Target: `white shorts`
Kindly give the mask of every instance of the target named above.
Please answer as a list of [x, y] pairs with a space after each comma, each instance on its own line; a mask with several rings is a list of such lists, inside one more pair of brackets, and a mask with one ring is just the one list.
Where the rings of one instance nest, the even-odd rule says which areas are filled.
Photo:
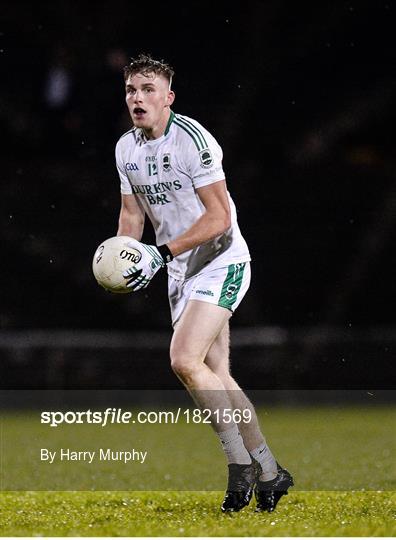
[[184, 310], [189, 300], [196, 300], [211, 303], [225, 308], [233, 312], [238, 306], [249, 288], [251, 276], [250, 266], [250, 262], [243, 262], [202, 272], [186, 280], [178, 280], [168, 275], [168, 292], [173, 326], [178, 321]]

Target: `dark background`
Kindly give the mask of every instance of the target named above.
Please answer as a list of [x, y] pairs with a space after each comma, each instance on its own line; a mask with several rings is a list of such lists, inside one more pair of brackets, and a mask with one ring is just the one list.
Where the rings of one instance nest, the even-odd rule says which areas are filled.
[[[114, 147], [120, 135], [131, 127], [124, 101], [122, 66], [142, 51], [168, 61], [174, 68], [175, 111], [195, 118], [213, 133], [223, 148], [227, 184], [239, 211], [239, 224], [252, 253], [252, 287], [233, 320], [234, 327], [277, 326], [284, 328], [331, 326], [345, 331], [375, 327], [392, 328], [395, 318], [396, 159], [394, 126], [396, 117], [395, 37], [395, 1], [292, 2], [284, 0], [238, 3], [212, 2], [157, 5], [124, 1], [81, 3], [64, 1], [48, 3], [2, 3], [0, 116], [2, 125], [1, 234], [1, 330], [7, 332], [39, 329], [157, 330], [170, 330], [165, 273], [159, 275], [145, 292], [130, 296], [109, 295], [97, 286], [91, 272], [91, 260], [97, 244], [116, 233], [120, 198], [118, 177], [114, 162]], [[395, 352], [389, 340], [380, 341], [367, 362], [390, 365]], [[151, 243], [154, 239], [149, 223], [143, 238]]]

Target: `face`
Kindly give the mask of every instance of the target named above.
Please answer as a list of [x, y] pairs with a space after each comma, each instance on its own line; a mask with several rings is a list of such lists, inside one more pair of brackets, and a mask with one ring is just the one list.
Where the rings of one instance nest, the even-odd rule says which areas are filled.
[[169, 82], [165, 77], [151, 73], [144, 75], [139, 73], [128, 77], [126, 84], [126, 102], [133, 122], [136, 127], [142, 128], [148, 131], [154, 130], [162, 125], [168, 119], [169, 107], [174, 101], [174, 93], [169, 88]]

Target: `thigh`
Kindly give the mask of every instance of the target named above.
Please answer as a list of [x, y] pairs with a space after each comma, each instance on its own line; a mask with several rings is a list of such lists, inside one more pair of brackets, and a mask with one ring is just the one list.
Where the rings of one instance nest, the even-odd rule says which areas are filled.
[[196, 359], [203, 362], [209, 350], [213, 343], [219, 335], [231, 316], [231, 311], [222, 307], [206, 302], [193, 300], [189, 300], [183, 313], [180, 319], [176, 324], [171, 344], [171, 352], [183, 352], [186, 358]]
[[229, 362], [230, 340], [229, 322], [227, 321], [207, 352], [205, 362], [211, 370], [220, 376], [229, 374]]

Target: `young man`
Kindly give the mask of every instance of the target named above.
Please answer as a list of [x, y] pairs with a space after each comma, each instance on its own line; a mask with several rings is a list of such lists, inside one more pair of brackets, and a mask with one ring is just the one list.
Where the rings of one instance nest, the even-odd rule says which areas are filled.
[[[169, 298], [174, 331], [170, 351], [172, 368], [200, 407], [212, 411], [211, 422], [219, 437], [229, 464], [229, 482], [221, 509], [225, 512], [238, 511], [248, 504], [255, 489], [258, 511], [273, 511], [278, 501], [293, 484], [291, 475], [277, 464], [261, 433], [253, 406], [232, 377], [229, 370], [229, 319], [247, 291], [250, 281], [250, 255], [237, 223], [235, 206], [227, 190], [222, 164], [222, 150], [212, 135], [194, 120], [171, 111], [175, 96], [171, 88], [173, 72], [170, 66], [145, 55], [141, 55], [125, 68], [126, 101], [134, 127], [119, 139], [116, 149], [116, 161], [121, 183], [121, 204], [118, 233], [141, 241], [146, 214], [155, 229], [157, 246], [146, 246], [141, 260], [125, 273], [128, 286], [135, 290], [146, 287], [159, 269], [167, 265], [169, 280]], [[250, 411], [250, 422], [237, 424], [232, 417], [223, 413], [227, 410]]]

